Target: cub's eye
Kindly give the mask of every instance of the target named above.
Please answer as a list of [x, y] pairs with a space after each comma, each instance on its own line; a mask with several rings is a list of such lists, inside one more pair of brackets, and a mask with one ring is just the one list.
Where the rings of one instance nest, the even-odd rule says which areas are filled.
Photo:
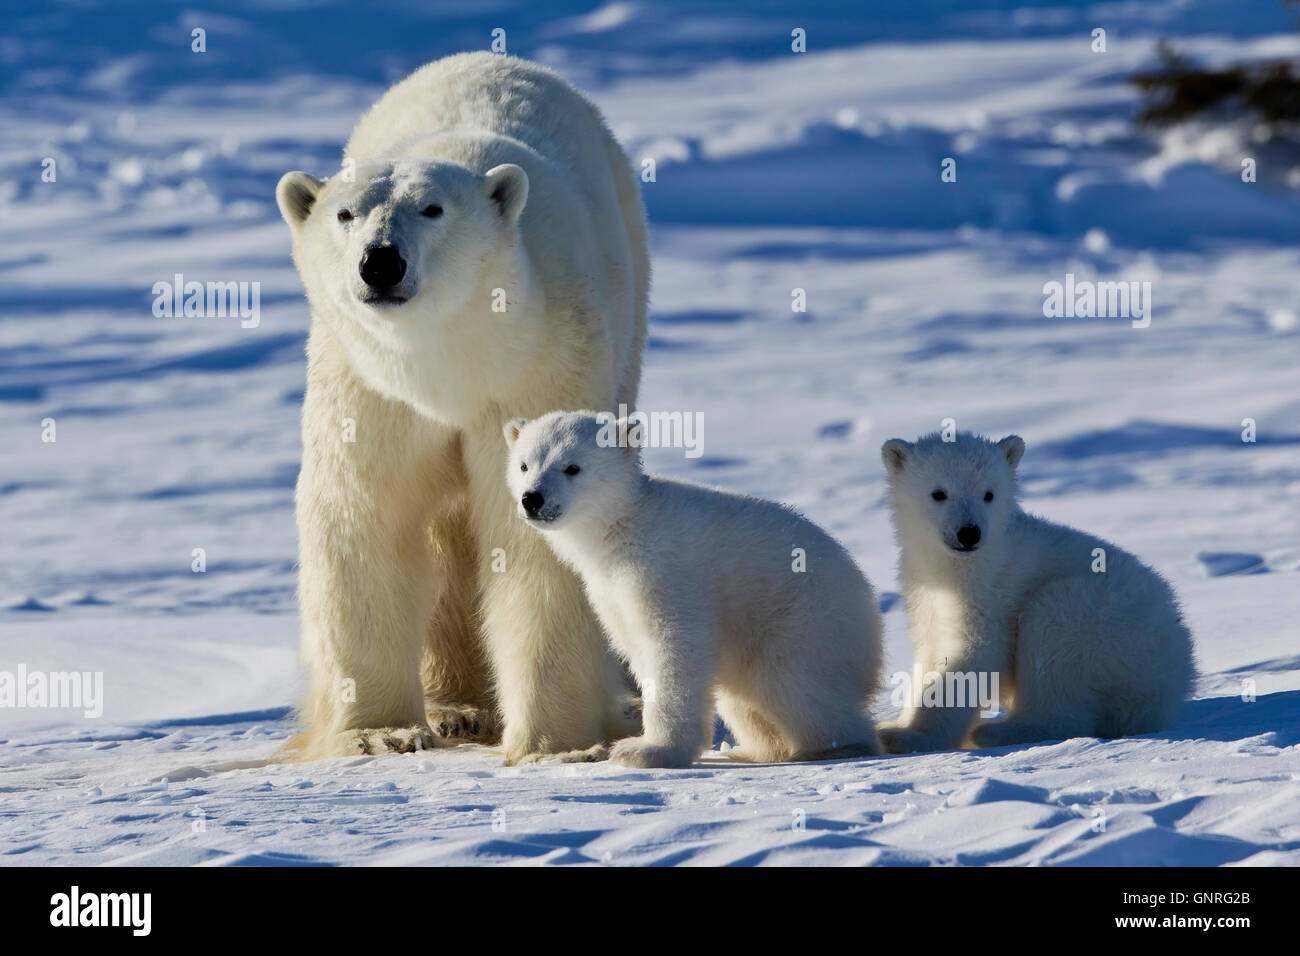
[[350, 210], [342, 209], [337, 214], [337, 218], [339, 222], [350, 222], [353, 218], [353, 214]]
[[521, 462], [520, 467], [520, 472], [528, 472], [528, 467], [526, 462]]
[[994, 499], [994, 493], [990, 490], [985, 493], [983, 501], [987, 502], [992, 502]]
[[421, 213], [424, 217], [435, 218], [443, 214], [443, 209], [439, 204], [430, 204], [421, 211]]
[[571, 476], [577, 474], [581, 471], [580, 467], [575, 464], [571, 464], [564, 469], [564, 474]]
[[937, 489], [933, 491], [931, 496], [933, 500], [940, 502], [946, 500], [947, 498], [946, 492], [941, 489]]

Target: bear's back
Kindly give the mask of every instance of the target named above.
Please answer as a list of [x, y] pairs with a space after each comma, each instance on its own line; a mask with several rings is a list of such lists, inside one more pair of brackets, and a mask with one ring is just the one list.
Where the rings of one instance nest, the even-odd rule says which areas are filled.
[[[457, 54], [427, 64], [390, 89], [359, 121], [345, 149], [345, 155], [358, 161], [409, 155], [413, 145], [451, 133], [463, 134], [467, 139], [498, 136], [516, 140], [563, 168], [582, 173], [593, 158], [606, 165], [605, 148], [613, 139], [593, 105], [564, 79], [549, 69], [517, 58], [483, 52]], [[449, 158], [475, 166], [467, 155]]]

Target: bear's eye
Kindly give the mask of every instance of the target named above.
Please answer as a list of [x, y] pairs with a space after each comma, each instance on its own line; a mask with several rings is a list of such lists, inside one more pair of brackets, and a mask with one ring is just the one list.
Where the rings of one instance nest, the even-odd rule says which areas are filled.
[[528, 472], [528, 467], [526, 462], [521, 462], [520, 467], [520, 472]]
[[443, 209], [440, 205], [436, 204], [430, 204], [421, 211], [421, 215], [428, 218], [435, 218], [443, 214]]
[[353, 214], [350, 210], [342, 209], [337, 214], [337, 218], [339, 222], [350, 222], [353, 218]]
[[984, 499], [985, 502], [992, 502], [994, 499], [994, 493], [990, 490], [985, 492]]
[[941, 502], [947, 499], [946, 492], [941, 489], [937, 489], [933, 491], [931, 496], [934, 501]]
[[571, 476], [578, 474], [581, 470], [580, 467], [575, 464], [571, 464], [564, 469], [564, 474]]

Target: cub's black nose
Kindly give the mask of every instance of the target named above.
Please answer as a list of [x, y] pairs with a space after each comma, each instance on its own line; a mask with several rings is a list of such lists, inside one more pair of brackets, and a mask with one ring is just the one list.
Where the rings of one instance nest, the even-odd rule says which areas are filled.
[[360, 275], [366, 285], [376, 289], [385, 289], [397, 284], [403, 278], [407, 265], [394, 245], [372, 245], [365, 250], [360, 262]]
[[526, 514], [530, 516], [535, 516], [544, 504], [544, 497], [539, 493], [534, 491], [530, 491], [523, 494], [521, 501], [522, 506]]
[[971, 525], [962, 527], [958, 530], [957, 535], [958, 542], [965, 548], [972, 548], [979, 543], [981, 536], [981, 530], [979, 526]]

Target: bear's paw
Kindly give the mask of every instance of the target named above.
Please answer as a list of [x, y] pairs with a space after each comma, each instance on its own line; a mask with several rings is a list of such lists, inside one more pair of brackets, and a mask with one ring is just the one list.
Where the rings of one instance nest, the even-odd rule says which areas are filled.
[[430, 728], [424, 724], [401, 727], [368, 728], [345, 731], [338, 735], [341, 752], [348, 755], [375, 755], [387, 753], [412, 753], [437, 748], [437, 742]]
[[616, 743], [610, 753], [610, 760], [614, 763], [628, 767], [644, 769], [657, 768], [682, 768], [690, 766], [694, 759], [694, 755], [685, 752], [680, 748], [654, 744], [642, 738], [627, 738]]
[[428, 725], [445, 746], [463, 743], [494, 744], [499, 743], [501, 738], [500, 719], [495, 709], [470, 705], [453, 705], [426, 701], [425, 709]]

